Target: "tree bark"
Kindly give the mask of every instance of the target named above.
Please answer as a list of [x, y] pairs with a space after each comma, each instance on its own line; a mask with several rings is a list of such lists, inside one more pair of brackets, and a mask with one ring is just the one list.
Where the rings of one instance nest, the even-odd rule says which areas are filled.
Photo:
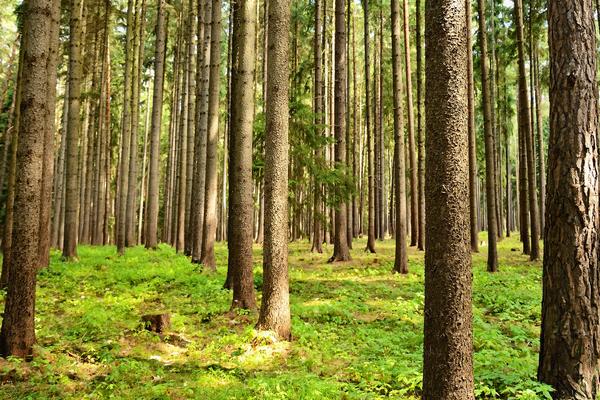
[[156, 35], [155, 52], [155, 66], [151, 126], [150, 150], [147, 212], [148, 218], [146, 222], [145, 247], [151, 249], [156, 249], [158, 242], [158, 220], [159, 184], [160, 135], [161, 131], [162, 119], [163, 100], [165, 65], [166, 35], [165, 26], [165, 0], [158, 0], [157, 9]]
[[19, 126], [17, 158], [16, 167], [19, 172], [16, 177], [14, 209], [15, 214], [12, 241], [20, 245], [12, 248], [9, 256], [11, 260], [10, 282], [5, 302], [4, 316], [0, 333], [0, 353], [5, 356], [28, 357], [32, 355], [32, 347], [35, 342], [35, 302], [36, 278], [39, 262], [39, 244], [40, 206], [42, 198], [42, 171], [44, 159], [44, 142], [47, 129], [47, 117], [50, 112], [49, 108], [55, 105], [54, 91], [49, 89], [49, 83], [55, 80], [47, 66], [52, 65], [51, 43], [58, 41], [51, 35], [57, 31], [53, 26], [53, 20], [47, 16], [57, 16], [56, 8], [60, 6], [59, 1], [43, 0], [29, 0], [25, 5], [23, 17], [23, 76], [27, 76], [22, 85], [22, 100], [20, 104], [22, 122]]
[[598, 154], [598, 108], [596, 42], [592, 1], [550, 0], [548, 6], [550, 57], [550, 113], [549, 172], [547, 186], [547, 216], [545, 236], [543, 275], [542, 331], [538, 376], [541, 381], [554, 387], [553, 397], [557, 399], [595, 399], [600, 385], [600, 346], [598, 333], [600, 325], [600, 277], [598, 273]]
[[71, 5], [69, 61], [69, 106], [66, 143], [66, 169], [65, 216], [63, 255], [63, 259], [77, 259], [78, 215], [79, 193], [77, 180], [78, 176], [78, 148], [80, 121], [81, 87], [82, 75], [81, 38], [83, 26], [82, 14], [83, 6], [83, 0], [72, 0]]
[[256, 305], [253, 272], [253, 185], [252, 172], [254, 108], [254, 88], [256, 33], [256, 0], [241, 0], [233, 5], [233, 17], [234, 21], [232, 49], [232, 90], [229, 183], [229, 226], [236, 227], [229, 232], [228, 248], [229, 250], [228, 267], [231, 272], [231, 280], [233, 291], [232, 308], [255, 309]]
[[474, 399], [472, 317], [472, 276], [469, 240], [468, 129], [467, 58], [466, 17], [465, 2], [457, 2], [450, 0], [431, 0], [426, 3], [426, 122], [427, 126], [426, 161], [426, 222], [424, 354], [423, 399], [463, 400]]
[[471, 10], [471, 0], [465, 0], [467, 28], [467, 52], [468, 80], [468, 110], [469, 154], [469, 183], [470, 193], [469, 200], [471, 221], [470, 226], [471, 252], [479, 253], [479, 227], [477, 211], [478, 200], [477, 195], [477, 181], [478, 177], [477, 158], [477, 140], [475, 120], [474, 74], [472, 45]]
[[[323, 105], [323, 62], [322, 58], [323, 48], [322, 44], [324, 36], [322, 16], [323, 4], [321, 0], [315, 0], [315, 13], [314, 17], [315, 21], [314, 48], [314, 71], [315, 75], [314, 80], [313, 96], [315, 119], [315, 123], [317, 131], [317, 135], [324, 136]], [[322, 185], [317, 176], [314, 177], [313, 231], [312, 246], [311, 251], [319, 253], [323, 253], [322, 243], [323, 239], [321, 222], [323, 218]], [[323, 159], [323, 150], [320, 145], [315, 151], [315, 160], [318, 165], [322, 167]]]
[[268, 75], [266, 113], [267, 122], [265, 144], [265, 236], [263, 262], [263, 296], [257, 329], [273, 331], [284, 340], [291, 340], [291, 323], [289, 301], [288, 260], [288, 175], [288, 116], [289, 112], [288, 97], [289, 64], [288, 62], [289, 44], [290, 1], [286, 0], [269, 0], [268, 41]]
[[498, 226], [496, 200], [496, 169], [493, 120], [491, 90], [490, 90], [488, 58], [487, 47], [487, 40], [485, 0], [478, 0], [479, 28], [479, 36], [481, 56], [482, 96], [484, 115], [485, 152], [486, 164], [486, 193], [488, 240], [488, 249], [487, 268], [488, 272], [497, 272], [498, 268], [497, 243], [497, 232]]
[[366, 251], [375, 253], [375, 200], [373, 146], [373, 142], [371, 122], [370, 97], [370, 74], [369, 37], [370, 37], [368, 0], [362, 0], [364, 11], [364, 35], [365, 79], [365, 116], [367, 136], [367, 147], [368, 193], [368, 234]]
[[392, 0], [391, 5], [392, 41], [393, 92], [394, 108], [394, 153], [395, 165], [394, 170], [395, 190], [394, 194], [395, 200], [395, 253], [394, 272], [404, 274], [408, 274], [408, 266], [406, 228], [406, 186], [404, 150], [404, 128], [402, 94], [401, 49], [400, 26], [400, 11], [399, 0]]
[[[343, 174], [347, 173], [346, 166], [346, 144], [345, 140], [346, 120], [346, 81], [347, 77], [346, 70], [347, 66], [346, 47], [345, 0], [335, 0], [335, 78], [334, 119], [335, 141], [335, 164], [337, 169], [341, 170]], [[348, 243], [347, 230], [347, 202], [343, 198], [343, 191], [340, 184], [336, 189], [338, 193], [336, 197], [341, 200], [337, 206], [335, 212], [335, 228], [334, 253], [328, 262], [345, 261], [351, 260]]]

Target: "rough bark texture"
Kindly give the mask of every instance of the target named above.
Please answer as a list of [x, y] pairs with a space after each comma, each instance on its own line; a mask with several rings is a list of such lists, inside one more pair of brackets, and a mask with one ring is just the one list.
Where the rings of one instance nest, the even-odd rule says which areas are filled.
[[216, 264], [214, 252], [214, 246], [216, 238], [217, 210], [217, 187], [218, 179], [217, 172], [218, 166], [217, 161], [217, 151], [219, 128], [219, 108], [221, 36], [221, 0], [213, 0], [212, 5], [210, 71], [208, 115], [208, 123], [206, 173], [205, 204], [201, 263], [211, 270], [216, 270]]
[[497, 243], [497, 233], [498, 227], [496, 201], [496, 170], [493, 123], [491, 90], [490, 89], [487, 44], [485, 0], [478, 0], [479, 30], [479, 37], [481, 56], [482, 98], [484, 113], [484, 127], [485, 147], [486, 169], [486, 195], [487, 217], [488, 241], [488, 251], [487, 268], [489, 272], [496, 272], [498, 268]]
[[[346, 51], [345, 0], [335, 0], [335, 60], [334, 117], [335, 143], [335, 161], [336, 167], [346, 172], [346, 143], [345, 139], [346, 123], [346, 86], [347, 72], [346, 74], [347, 62]], [[347, 261], [351, 259], [348, 243], [347, 230], [347, 201], [340, 201], [335, 211], [335, 228], [334, 253], [329, 262], [342, 261]], [[338, 188], [339, 193], [337, 197], [341, 200], [343, 196]]]
[[229, 234], [228, 246], [229, 252], [228, 267], [231, 272], [231, 280], [233, 291], [232, 308], [256, 309], [253, 273], [253, 205], [252, 152], [254, 113], [254, 90], [256, 30], [256, 0], [242, 0], [234, 3], [233, 14], [234, 24], [232, 50], [232, 89], [229, 186], [229, 225], [235, 227]]
[[427, 126], [426, 181], [426, 225], [424, 357], [423, 398], [427, 400], [451, 399], [462, 400], [474, 399], [472, 329], [472, 282], [471, 259], [469, 242], [468, 131], [466, 24], [465, 3], [452, 0], [431, 0], [426, 3], [426, 122]]
[[157, 20], [156, 24], [155, 65], [153, 96], [151, 123], [150, 152], [148, 184], [148, 191], [147, 214], [148, 218], [146, 222], [145, 247], [152, 249], [156, 248], [158, 241], [158, 214], [159, 192], [159, 181], [160, 137], [162, 121], [163, 95], [164, 84], [166, 36], [165, 23], [165, 5], [164, 0], [158, 0]]
[[402, 91], [401, 50], [400, 25], [400, 11], [399, 0], [391, 0], [392, 43], [393, 92], [394, 110], [394, 156], [395, 160], [394, 175], [394, 183], [395, 189], [394, 194], [395, 200], [395, 253], [394, 272], [405, 274], [408, 273], [408, 264], [406, 234], [406, 192], [404, 134]]
[[32, 346], [35, 341], [35, 303], [36, 275], [38, 270], [40, 211], [44, 154], [44, 142], [48, 114], [55, 103], [55, 98], [51, 97], [53, 91], [48, 89], [48, 82], [54, 80], [47, 68], [51, 57], [50, 52], [51, 34], [54, 30], [51, 16], [56, 15], [55, 9], [58, 5], [56, 0], [29, 0], [25, 5], [23, 17], [23, 75], [22, 98], [20, 105], [20, 117], [22, 121], [18, 133], [17, 168], [19, 172], [16, 177], [14, 209], [15, 214], [12, 241], [20, 246], [12, 248], [8, 257], [12, 258], [9, 285], [0, 335], [0, 353], [5, 356], [29, 357], [32, 352]]
[[600, 345], [599, 340], [600, 314], [600, 277], [598, 269], [598, 154], [598, 128], [596, 39], [592, 1], [549, 0], [548, 7], [550, 55], [550, 113], [549, 170], [547, 186], [547, 214], [544, 253], [542, 321], [540, 360], [538, 374], [540, 380], [554, 387], [553, 397], [557, 399], [595, 399], [600, 385]]
[[468, 76], [468, 109], [469, 113], [468, 120], [469, 144], [469, 161], [470, 215], [471, 219], [470, 226], [471, 250], [474, 252], [479, 252], [479, 228], [478, 219], [477, 184], [478, 175], [477, 160], [477, 141], [475, 119], [474, 75], [472, 47], [471, 8], [471, 0], [465, 0], [467, 31], [467, 54]]
[[274, 331], [281, 339], [291, 340], [291, 322], [289, 302], [288, 261], [288, 166], [289, 162], [288, 119], [289, 110], [288, 95], [289, 66], [288, 61], [289, 43], [290, 5], [288, 0], [268, 0], [269, 13], [268, 28], [268, 81], [267, 86], [268, 96], [266, 106], [265, 171], [265, 231], [263, 263], [263, 295], [259, 319], [257, 325], [257, 329]]
[[83, 0], [72, 0], [71, 6], [69, 61], [69, 107], [66, 142], [66, 180], [63, 258], [68, 259], [77, 258], [78, 214], [79, 195], [78, 184], [78, 147], [80, 123], [81, 85], [83, 70], [81, 51], [81, 40], [83, 25], [82, 14]]

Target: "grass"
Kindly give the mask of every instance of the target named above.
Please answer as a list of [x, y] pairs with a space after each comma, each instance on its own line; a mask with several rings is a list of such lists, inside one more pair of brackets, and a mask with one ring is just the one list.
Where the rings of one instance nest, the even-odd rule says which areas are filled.
[[[308, 242], [290, 244], [291, 305], [294, 340], [290, 343], [277, 342], [252, 330], [257, 317], [254, 313], [229, 313], [231, 293], [223, 289], [227, 253], [225, 244], [217, 245], [218, 273], [207, 274], [165, 245], [152, 253], [140, 247], [127, 250], [126, 257], [118, 257], [114, 247], [79, 247], [79, 263], [63, 263], [55, 252], [49, 269], [40, 272], [36, 318], [38, 344], [34, 361], [27, 363], [14, 359], [0, 360], [0, 399], [376, 399], [380, 398], [417, 399], [421, 389], [423, 302], [423, 254], [411, 249], [409, 257], [411, 273], [406, 276], [392, 275], [394, 242], [377, 242], [378, 255], [365, 254], [363, 239], [354, 243], [353, 262], [331, 265], [325, 263], [331, 247], [322, 255], [310, 254]], [[489, 275], [485, 270], [485, 247], [474, 258], [474, 335], [476, 391], [478, 398], [525, 399], [549, 398], [549, 389], [535, 381], [539, 340], [541, 289], [541, 267], [521, 254], [518, 240], [510, 238], [499, 243], [500, 273]], [[172, 334], [162, 337], [144, 330], [140, 318], [144, 313], [171, 312]], [[255, 249], [255, 286], [262, 285], [260, 249]]]

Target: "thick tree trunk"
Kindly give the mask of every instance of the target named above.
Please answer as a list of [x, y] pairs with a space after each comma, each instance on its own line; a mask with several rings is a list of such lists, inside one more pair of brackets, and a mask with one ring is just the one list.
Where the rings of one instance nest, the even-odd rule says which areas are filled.
[[288, 175], [288, 117], [289, 111], [288, 98], [289, 63], [288, 65], [289, 40], [290, 2], [286, 0], [280, 1], [269, 0], [268, 44], [268, 95], [266, 107], [265, 169], [265, 236], [263, 262], [263, 296], [257, 329], [273, 331], [284, 340], [291, 340], [291, 323], [289, 301], [288, 260]]
[[256, 309], [253, 273], [253, 186], [252, 171], [254, 108], [254, 88], [256, 33], [256, 0], [245, 0], [234, 3], [233, 14], [234, 23], [232, 49], [232, 85], [230, 163], [229, 178], [229, 225], [235, 227], [229, 234], [228, 246], [229, 252], [228, 263], [233, 291], [232, 308]]
[[394, 106], [394, 158], [395, 162], [394, 171], [395, 189], [394, 194], [395, 200], [395, 253], [394, 272], [404, 274], [408, 273], [406, 226], [406, 191], [404, 135], [404, 129], [402, 91], [401, 53], [400, 22], [400, 11], [399, 0], [392, 0], [391, 5], [392, 43], [393, 94]]
[[[346, 155], [345, 130], [346, 119], [345, 115], [346, 109], [346, 82], [347, 76], [346, 72], [347, 64], [346, 49], [345, 0], [335, 0], [335, 80], [334, 119], [335, 141], [335, 166], [345, 172], [346, 168]], [[343, 199], [337, 206], [335, 212], [335, 228], [334, 251], [333, 255], [328, 262], [347, 261], [351, 260], [347, 237], [347, 202]], [[340, 188], [336, 188], [338, 191], [338, 198], [343, 198], [343, 192]]]
[[427, 137], [426, 150], [426, 226], [424, 355], [423, 398], [427, 400], [449, 399], [464, 400], [474, 399], [472, 316], [472, 276], [469, 240], [468, 131], [467, 59], [466, 18], [465, 3], [451, 0], [431, 0], [426, 3], [426, 111]]
[[51, 35], [57, 31], [53, 26], [53, 19], [47, 16], [57, 16], [58, 1], [46, 0], [29, 0], [25, 5], [23, 16], [23, 76], [27, 76], [22, 85], [21, 120], [18, 133], [18, 144], [16, 168], [19, 172], [16, 177], [15, 188], [13, 242], [20, 245], [12, 248], [9, 255], [11, 262], [10, 281], [5, 301], [5, 307], [0, 335], [0, 353], [4, 356], [28, 357], [32, 355], [32, 347], [35, 342], [35, 301], [36, 279], [39, 263], [39, 244], [40, 206], [42, 199], [42, 183], [44, 155], [44, 146], [49, 108], [55, 106], [54, 90], [49, 89], [48, 84], [56, 79], [48, 69], [53, 63], [52, 44], [58, 41]]
[[487, 48], [487, 40], [485, 0], [478, 0], [479, 30], [479, 37], [481, 56], [482, 96], [484, 115], [485, 152], [486, 164], [486, 201], [488, 221], [487, 220], [488, 236], [488, 251], [487, 268], [488, 272], [497, 272], [498, 268], [497, 243], [498, 216], [496, 204], [496, 168], [494, 138], [492, 105], [492, 101], [490, 88], [488, 59]]
[[547, 192], [547, 217], [545, 235], [543, 281], [542, 325], [540, 357], [538, 376], [541, 381], [554, 387], [553, 397], [557, 399], [595, 399], [600, 385], [600, 346], [598, 333], [600, 326], [600, 277], [598, 273], [598, 196], [599, 192], [598, 173], [598, 111], [596, 41], [592, 1], [550, 0], [548, 6], [550, 57], [550, 115], [549, 170]]

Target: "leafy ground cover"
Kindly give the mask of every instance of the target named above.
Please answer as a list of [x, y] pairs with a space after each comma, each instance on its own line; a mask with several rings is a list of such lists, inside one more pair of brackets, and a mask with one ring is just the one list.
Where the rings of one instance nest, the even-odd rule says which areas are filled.
[[[266, 334], [257, 334], [253, 329], [257, 316], [252, 313], [229, 313], [231, 292], [223, 289], [227, 253], [225, 244], [217, 245], [218, 274], [207, 274], [165, 245], [150, 253], [141, 247], [128, 250], [125, 257], [118, 257], [114, 247], [79, 247], [79, 263], [61, 262], [59, 253], [53, 253], [51, 267], [40, 273], [38, 287], [36, 356], [29, 364], [16, 359], [0, 360], [0, 399], [339, 399], [418, 398], [421, 386], [423, 302], [423, 254], [412, 249], [409, 258], [411, 273], [406, 276], [392, 275], [394, 241], [378, 242], [378, 255], [364, 254], [365, 241], [355, 241], [352, 263], [326, 265], [327, 255], [312, 255], [306, 242], [290, 244], [291, 301], [294, 339], [291, 343], [278, 342]], [[474, 336], [476, 392], [479, 399], [549, 399], [549, 388], [535, 381], [539, 343], [541, 288], [541, 266], [521, 254], [519, 242], [512, 237], [499, 243], [500, 273], [489, 275], [485, 270], [485, 247], [474, 258]], [[172, 328], [165, 336], [145, 331], [141, 319], [141, 314], [170, 312]], [[255, 248], [255, 287], [262, 287], [260, 247]]]

